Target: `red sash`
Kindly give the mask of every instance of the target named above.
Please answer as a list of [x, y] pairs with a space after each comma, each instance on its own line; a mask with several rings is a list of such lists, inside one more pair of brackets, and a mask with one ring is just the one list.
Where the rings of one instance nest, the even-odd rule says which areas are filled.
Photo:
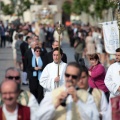
[[[30, 108], [26, 106], [21, 106], [23, 105], [18, 104], [18, 115], [17, 120], [30, 120]], [[2, 106], [0, 109], [0, 120], [6, 120], [4, 113], [2, 111]]]
[[115, 96], [117, 97], [111, 98], [111, 102], [112, 114], [112, 120], [120, 120], [120, 96]]

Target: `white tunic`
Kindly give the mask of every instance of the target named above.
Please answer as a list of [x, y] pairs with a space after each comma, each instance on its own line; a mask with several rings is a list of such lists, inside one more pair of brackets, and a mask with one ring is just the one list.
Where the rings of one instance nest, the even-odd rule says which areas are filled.
[[[50, 92], [55, 89], [55, 82], [54, 81], [57, 76], [58, 70], [58, 64], [56, 64], [53, 62], [51, 63], [49, 63], [44, 69], [42, 73], [39, 81], [40, 85], [44, 88], [45, 92], [45, 94]], [[61, 61], [60, 65], [59, 66], [59, 73], [60, 77], [59, 86], [61, 86], [65, 83], [64, 76], [65, 71], [66, 67], [67, 64]]]
[[120, 85], [120, 63], [118, 62], [117, 62], [113, 64], [109, 67], [105, 77], [105, 84], [111, 93], [110, 92], [110, 97], [114, 97], [115, 96], [120, 95], [120, 92], [117, 91]]
[[[92, 97], [89, 93], [88, 98], [86, 103], [84, 103], [80, 100], [77, 100], [79, 101], [75, 104], [78, 106], [79, 113], [80, 111], [80, 115], [82, 119], [83, 120], [99, 120], [99, 114], [96, 107], [93, 97]], [[56, 109], [55, 108], [52, 101], [52, 96], [51, 91], [50, 93], [46, 95], [42, 101], [38, 110], [36, 113], [37, 117], [41, 120], [53, 120], [53, 117], [54, 119]], [[70, 103], [71, 105], [72, 97], [70, 96], [68, 96], [68, 103], [66, 107], [68, 108], [66, 112], [67, 112], [66, 120], [71, 120], [71, 112], [73, 112], [69, 109], [71, 109], [70, 105], [71, 107]]]

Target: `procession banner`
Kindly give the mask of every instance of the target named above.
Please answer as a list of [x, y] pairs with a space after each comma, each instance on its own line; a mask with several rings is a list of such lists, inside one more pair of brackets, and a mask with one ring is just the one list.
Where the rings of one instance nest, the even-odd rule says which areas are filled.
[[106, 52], [110, 54], [115, 54], [115, 50], [119, 47], [119, 31], [117, 23], [117, 21], [109, 21], [111, 22], [106, 22], [102, 23], [103, 27], [102, 25], [103, 29], [103, 34], [104, 38], [105, 48]]

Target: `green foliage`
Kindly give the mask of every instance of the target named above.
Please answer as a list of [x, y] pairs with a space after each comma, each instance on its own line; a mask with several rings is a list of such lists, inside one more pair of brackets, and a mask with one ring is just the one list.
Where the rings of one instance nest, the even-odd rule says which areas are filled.
[[66, 1], [63, 5], [62, 8], [65, 13], [69, 15], [71, 14], [71, 3]]
[[102, 14], [104, 10], [108, 10], [111, 6], [112, 8], [116, 6], [114, 4], [109, 2], [110, 1], [104, 0], [99, 0], [101, 1], [97, 0], [96, 0], [95, 5], [94, 4], [95, 8], [94, 13], [97, 18], [102, 18], [104, 16]]
[[[77, 14], [81, 14], [81, 12], [84, 12], [90, 14], [92, 16], [96, 16], [97, 18], [101, 18], [104, 16], [102, 14], [104, 10], [108, 10], [111, 6], [113, 9], [116, 9], [116, 5], [114, 4], [112, 3], [114, 2], [110, 2], [107, 0], [73, 0], [73, 3], [71, 7], [72, 12], [73, 12]], [[90, 10], [90, 6], [93, 5], [94, 6], [94, 10], [92, 11]]]
[[1, 8], [4, 14], [7, 15], [12, 15], [14, 12], [14, 7], [11, 5], [10, 4], [6, 5], [2, 2], [1, 4]]
[[[4, 5], [6, 4], [2, 3], [3, 4], [2, 9], [2, 10], [5, 15], [9, 15], [16, 14], [19, 16], [22, 16], [24, 11], [27, 11], [25, 10], [30, 9], [30, 6], [35, 3], [31, 3], [30, 0], [10, 0], [11, 4]], [[35, 0], [33, 1], [37, 4], [41, 4], [41, 0]], [[17, 3], [20, 2], [20, 4]]]

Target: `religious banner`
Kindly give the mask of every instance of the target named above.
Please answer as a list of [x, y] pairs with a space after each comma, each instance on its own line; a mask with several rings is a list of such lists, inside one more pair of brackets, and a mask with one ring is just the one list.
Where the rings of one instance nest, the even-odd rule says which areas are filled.
[[119, 31], [117, 23], [117, 21], [109, 21], [111, 22], [106, 22], [102, 23], [103, 27], [103, 34], [104, 38], [105, 48], [106, 52], [110, 54], [115, 54], [115, 50], [119, 47]]

